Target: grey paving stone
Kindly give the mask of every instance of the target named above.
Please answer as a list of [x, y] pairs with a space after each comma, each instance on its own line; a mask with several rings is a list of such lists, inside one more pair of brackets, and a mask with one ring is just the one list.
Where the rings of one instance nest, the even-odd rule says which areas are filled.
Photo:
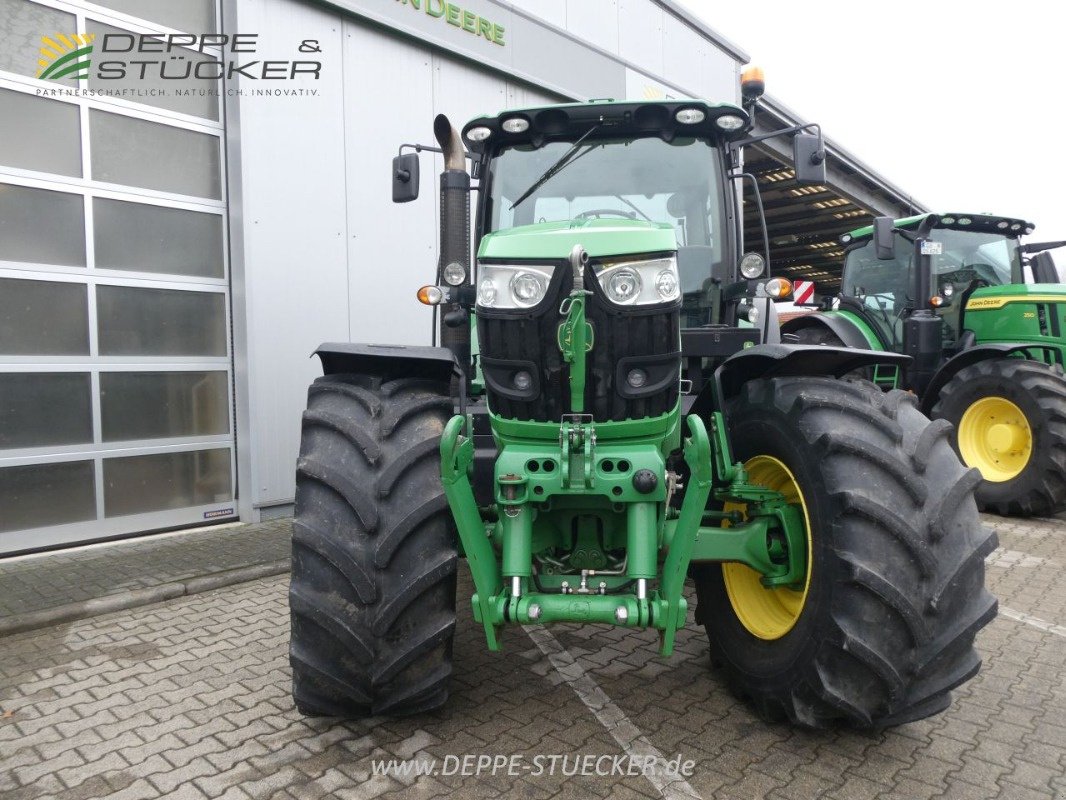
[[[107, 798], [364, 798], [657, 797], [654, 786], [641, 777], [409, 776], [401, 780], [372, 773], [371, 758], [436, 758], [469, 754], [619, 754], [622, 749], [520, 630], [506, 630], [502, 655], [485, 652], [482, 633], [464, 611], [471, 586], [462, 573], [452, 698], [443, 710], [413, 718], [345, 722], [301, 719], [289, 697], [287, 578], [280, 576], [1, 639], [0, 665], [0, 719], [0, 793], [5, 800]], [[677, 639], [678, 659], [662, 660], [655, 653], [656, 634], [586, 626], [557, 626], [552, 630], [625, 717], [661, 752], [697, 762], [689, 784], [705, 797], [830, 798], [1051, 798], [1066, 793], [1066, 639], [1001, 616], [977, 640], [986, 664], [982, 674], [959, 690], [949, 710], [937, 718], [872, 735], [844, 731], [808, 732], [762, 722], [727, 692], [719, 673], [710, 670], [703, 631], [686, 629]], [[989, 581], [1017, 611], [1045, 619], [1066, 609], [1066, 572], [1051, 564], [1066, 563], [1066, 524], [1014, 521], [1000, 531], [1003, 548], [1045, 558], [1039, 565], [1013, 558], [989, 568]], [[57, 572], [46, 585], [63, 587]]]

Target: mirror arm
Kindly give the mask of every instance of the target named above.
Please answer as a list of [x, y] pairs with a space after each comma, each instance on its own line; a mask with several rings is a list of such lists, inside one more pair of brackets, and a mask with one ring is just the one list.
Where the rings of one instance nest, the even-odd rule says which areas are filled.
[[[398, 154], [403, 155], [404, 149], [407, 148], [412, 150], [418, 154], [424, 151], [443, 154], [443, 150], [438, 147], [420, 144], [404, 143], [399, 146]], [[472, 160], [477, 160], [478, 156], [468, 151], [464, 151], [466, 158]]]
[[[822, 139], [822, 133], [819, 123], [807, 123], [776, 130], [770, 133], [734, 141], [728, 143], [728, 149], [733, 150], [742, 148], [748, 145], [787, 134], [804, 132], [810, 129], [816, 133], [820, 140]], [[824, 161], [824, 149], [821, 154]]]
[[[730, 175], [731, 180], [750, 180], [753, 190], [753, 194], [758, 211], [761, 231], [763, 240], [766, 269], [765, 279], [769, 280], [772, 276], [770, 257], [770, 244], [768, 234], [768, 230], [760, 188], [756, 176], [751, 173], [743, 173], [739, 175]], [[766, 313], [763, 321], [762, 332], [762, 342], [766, 342], [769, 330], [769, 313]]]
[[766, 279], [768, 280], [772, 277], [770, 259], [770, 247], [767, 224], [759, 185], [756, 177], [750, 173], [729, 175], [731, 180], [750, 180], [753, 188], [753, 193], [758, 211], [764, 247], [764, 254], [766, 265]]

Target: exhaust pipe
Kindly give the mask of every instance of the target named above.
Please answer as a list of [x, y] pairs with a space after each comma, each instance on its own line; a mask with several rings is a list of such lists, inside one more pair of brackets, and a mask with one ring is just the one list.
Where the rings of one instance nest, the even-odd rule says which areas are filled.
[[462, 143], [459, 133], [444, 114], [440, 114], [435, 117], [433, 126], [435, 138], [444, 152], [445, 166], [446, 170], [466, 171], [466, 164], [465, 149]]
[[[437, 283], [442, 285], [444, 268], [452, 264], [461, 264], [465, 278], [462, 285], [470, 284], [472, 277], [470, 250], [470, 177], [466, 169], [466, 154], [459, 133], [444, 114], [440, 114], [433, 120], [434, 135], [444, 153], [445, 171], [440, 174], [441, 201], [440, 206], [440, 239]], [[469, 371], [471, 356], [471, 336], [469, 314], [456, 303], [440, 306], [440, 344], [452, 351], [465, 375]]]

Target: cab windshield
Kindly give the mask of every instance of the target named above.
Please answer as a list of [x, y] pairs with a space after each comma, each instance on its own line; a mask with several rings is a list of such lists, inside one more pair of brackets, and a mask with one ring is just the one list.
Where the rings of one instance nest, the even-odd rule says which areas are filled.
[[580, 143], [565, 165], [521, 202], [515, 203], [574, 145], [570, 142], [551, 142], [537, 149], [529, 144], [503, 148], [489, 164], [486, 217], [488, 232], [537, 223], [597, 219], [627, 219], [670, 223], [675, 231], [683, 293], [698, 293], [712, 274], [717, 276], [724, 267], [726, 225], [723, 211], [719, 156], [713, 144], [699, 139], [678, 137], [669, 142], [657, 137], [633, 139], [590, 139]]

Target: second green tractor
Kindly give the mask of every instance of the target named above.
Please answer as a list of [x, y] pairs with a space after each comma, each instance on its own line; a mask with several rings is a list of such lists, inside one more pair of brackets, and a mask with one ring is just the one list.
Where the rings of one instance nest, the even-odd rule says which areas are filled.
[[894, 221], [885, 217], [840, 238], [846, 248], [841, 293], [827, 302], [823, 313], [793, 318], [781, 327], [785, 338], [802, 343], [869, 348], [911, 356], [910, 364], [867, 367], [859, 373], [887, 388], [902, 388], [916, 393], [922, 410], [944, 429], [964, 463], [979, 470], [983, 478], [975, 493], [980, 508], [1006, 515], [1047, 516], [1066, 510], [1066, 340], [1066, 285], [1061, 284], [1048, 250], [1066, 243], [1023, 244], [1020, 237], [1033, 233], [1034, 225], [1024, 220], [980, 214], [922, 214]]

